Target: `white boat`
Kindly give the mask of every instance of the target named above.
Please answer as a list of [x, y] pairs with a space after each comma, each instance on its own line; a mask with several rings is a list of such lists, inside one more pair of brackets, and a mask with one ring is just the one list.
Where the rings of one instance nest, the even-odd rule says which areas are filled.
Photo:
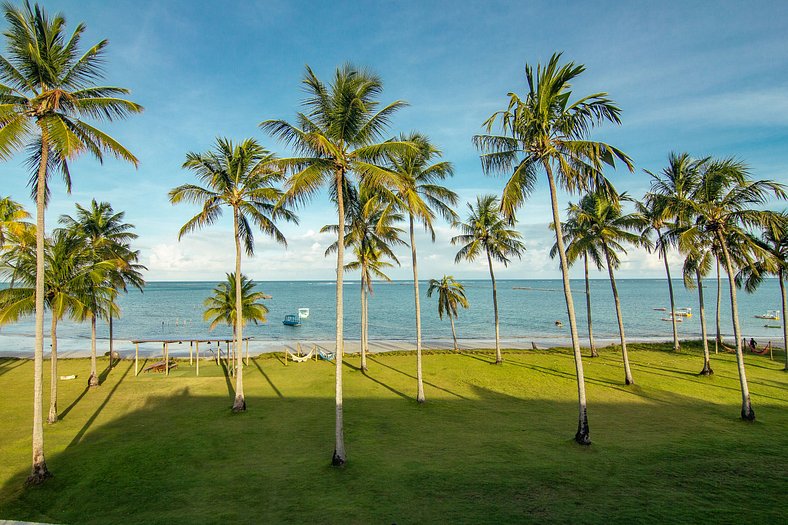
[[780, 310], [768, 310], [765, 314], [755, 315], [754, 317], [762, 319], [776, 320], [780, 320]]
[[310, 313], [310, 312], [309, 308], [299, 308], [298, 310], [298, 314], [299, 318], [304, 319], [309, 317]]
[[675, 316], [680, 317], [688, 317], [686, 318], [692, 317], [692, 309], [688, 307], [684, 307], [686, 308], [679, 308], [675, 309], [674, 314]]
[[[676, 323], [680, 323], [683, 322], [683, 318], [681, 317], [676, 317], [675, 319]], [[660, 320], [665, 321], [669, 322], [674, 320], [670, 317], [665, 317]]]

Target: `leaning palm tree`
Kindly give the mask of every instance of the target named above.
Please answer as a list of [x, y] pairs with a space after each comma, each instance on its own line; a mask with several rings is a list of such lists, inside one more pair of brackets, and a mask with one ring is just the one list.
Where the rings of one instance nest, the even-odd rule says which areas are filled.
[[[620, 109], [603, 93], [596, 93], [571, 101], [570, 86], [586, 68], [572, 63], [560, 64], [561, 54], [554, 54], [545, 66], [537, 65], [536, 71], [528, 64], [525, 69], [527, 92], [522, 96], [512, 92], [508, 94], [509, 99], [507, 108], [494, 114], [485, 122], [486, 134], [474, 136], [474, 143], [482, 152], [481, 160], [484, 173], [511, 175], [504, 188], [501, 206], [506, 218], [513, 222], [517, 210], [531, 193], [540, 170], [544, 171], [550, 190], [552, 213], [560, 261], [577, 377], [579, 414], [575, 441], [585, 445], [590, 444], [583, 368], [573, 301], [570, 288], [568, 266], [561, 229], [556, 181], [569, 192], [586, 191], [596, 186], [607, 186], [603, 173], [603, 165], [614, 165], [616, 157], [632, 171], [634, 166], [628, 156], [618, 149], [606, 143], [589, 140], [589, 133], [593, 127], [606, 122], [620, 124]], [[491, 134], [495, 122], [500, 122], [501, 135]]]
[[520, 258], [526, 247], [521, 240], [522, 236], [518, 231], [508, 228], [507, 223], [500, 211], [500, 203], [495, 195], [484, 195], [477, 198], [475, 206], [468, 203], [469, 213], [465, 222], [455, 222], [455, 227], [459, 228], [462, 234], [451, 238], [452, 245], [462, 245], [455, 258], [455, 263], [465, 260], [473, 261], [482, 255], [486, 256], [492, 284], [492, 292], [494, 312], [496, 359], [495, 364], [502, 364], [503, 360], [500, 346], [499, 319], [496, 282], [493, 267], [493, 259], [507, 267], [512, 256]]
[[695, 218], [695, 222], [688, 230], [689, 234], [710, 234], [716, 239], [728, 277], [737, 362], [742, 397], [741, 418], [750, 422], [756, 418], [750, 397], [743, 356], [736, 290], [734, 265], [735, 260], [729, 247], [738, 245], [739, 254], [745, 254], [744, 246], [756, 251], [754, 259], [766, 255], [748, 236], [748, 228], [757, 227], [767, 229], [774, 223], [774, 215], [770, 212], [757, 209], [774, 197], [784, 199], [788, 196], [783, 185], [767, 180], [750, 180], [748, 167], [743, 162], [733, 159], [723, 159], [709, 162], [704, 168], [700, 182], [695, 192], [682, 203]]
[[458, 307], [468, 308], [469, 304], [465, 295], [464, 286], [452, 277], [454, 276], [444, 275], [441, 280], [430, 279], [426, 296], [431, 297], [437, 290], [438, 296], [438, 310], [439, 318], [443, 319], [444, 314], [448, 316], [450, 321], [454, 346], [454, 351], [459, 351], [456, 334], [454, 321], [458, 316]]
[[618, 253], [626, 253], [622, 243], [649, 246], [650, 241], [633, 232], [641, 226], [641, 217], [636, 213], [624, 213], [620, 202], [630, 200], [625, 194], [619, 195], [598, 191], [585, 195], [577, 205], [569, 204], [569, 215], [597, 246], [604, 257], [611, 284], [619, 330], [625, 376], [625, 384], [629, 385], [634, 383], [629, 363], [623, 317], [614, 272], [620, 264]]
[[[188, 233], [215, 223], [222, 214], [223, 206], [229, 207], [232, 211], [235, 248], [235, 275], [241, 275], [242, 242], [248, 257], [254, 255], [254, 244], [253, 225], [282, 245], [287, 246], [286, 239], [274, 222], [280, 219], [298, 223], [294, 213], [286, 208], [275, 206], [283, 194], [275, 185], [284, 177], [281, 172], [269, 167], [275, 156], [253, 139], [247, 139], [236, 144], [225, 138], [217, 138], [214, 149], [206, 153], [188, 153], [183, 168], [193, 171], [202, 185], [184, 184], [169, 191], [169, 199], [174, 205], [183, 202], [200, 205], [202, 209], [184, 224], [179, 233], [179, 240]], [[232, 412], [242, 412], [247, 410], [243, 387], [243, 368], [241, 352], [237, 352], [235, 367], [236, 387]], [[236, 349], [243, 339], [242, 292], [242, 282], [236, 278], [236, 312], [234, 336]]]
[[103, 77], [104, 53], [108, 43], [105, 39], [82, 53], [79, 48], [85, 25], [79, 23], [70, 37], [66, 35], [64, 16], [58, 14], [51, 18], [44, 9], [26, 2], [22, 8], [5, 2], [2, 12], [9, 26], [4, 33], [8, 52], [0, 57], [0, 159], [6, 159], [22, 148], [28, 151], [28, 163], [34, 172], [30, 180], [37, 207], [37, 265], [34, 368], [33, 461], [28, 484], [37, 484], [49, 477], [43, 450], [42, 395], [44, 308], [44, 257], [45, 207], [48, 196], [48, 179], [56, 170], [62, 174], [68, 190], [71, 186], [69, 162], [86, 152], [101, 161], [106, 153], [136, 165], [137, 158], [114, 139], [82, 119], [114, 121], [142, 111], [142, 107], [121, 97], [129, 93], [127, 89], [94, 84]]
[[4, 247], [7, 234], [19, 233], [25, 226], [25, 220], [31, 217], [22, 205], [13, 200], [9, 197], [0, 198], [0, 250]]
[[786, 298], [785, 281], [788, 277], [788, 215], [781, 213], [774, 216], [762, 233], [760, 239], [751, 239], [768, 256], [756, 261], [754, 265], [747, 265], [742, 268], [736, 279], [739, 284], [743, 282], [747, 292], [752, 293], [758, 288], [765, 276], [770, 275], [776, 276], [780, 284], [783, 337], [783, 346], [786, 352], [784, 369], [788, 371], [788, 326], [785, 316], [788, 309], [788, 299]]
[[[89, 248], [96, 258], [102, 260], [115, 260], [116, 268], [107, 274], [110, 284], [115, 290], [127, 292], [127, 286], [132, 285], [142, 292], [145, 282], [141, 274], [146, 267], [138, 263], [139, 252], [131, 249], [130, 242], [139, 237], [133, 231], [135, 225], [124, 222], [125, 212], [115, 212], [109, 202], [98, 203], [94, 198], [88, 209], [78, 204], [75, 218], [65, 214], [59, 218], [60, 224], [85, 239]], [[113, 311], [108, 311], [110, 366], [112, 366], [114, 353], [113, 344]]]
[[[378, 277], [383, 280], [391, 281], [382, 269], [393, 266], [389, 263], [382, 260], [384, 256], [399, 265], [399, 261], [392, 249], [395, 245], [405, 245], [400, 236], [404, 231], [395, 225], [404, 219], [388, 194], [376, 191], [363, 184], [357, 192], [353, 190], [346, 211], [345, 234], [343, 241], [346, 246], [351, 247], [355, 256], [355, 261], [345, 265], [345, 271], [359, 270], [361, 274], [360, 284], [361, 288], [360, 308], [361, 312], [361, 369], [367, 371], [368, 335], [368, 298], [373, 292], [373, 277]], [[323, 226], [321, 232], [337, 233], [338, 229], [336, 224]], [[325, 251], [326, 256], [337, 251], [339, 243], [335, 241]]]
[[[209, 330], [213, 330], [220, 324], [225, 324], [232, 327], [235, 337], [237, 308], [236, 294], [237, 286], [235, 274], [227, 273], [225, 281], [219, 283], [212, 291], [212, 295], [205, 299], [203, 303], [205, 307], [203, 316], [205, 321], [210, 321]], [[256, 324], [266, 323], [269, 310], [261, 301], [271, 297], [261, 291], [255, 291], [255, 283], [246, 276], [241, 274], [241, 286], [242, 322], [245, 326], [250, 320]]]
[[[584, 264], [584, 278], [586, 302], [587, 323], [590, 351], [590, 357], [594, 358], [599, 356], [597, 351], [593, 332], [592, 311], [590, 295], [589, 262], [589, 258], [600, 271], [603, 265], [601, 251], [588, 230], [578, 224], [575, 216], [569, 218], [561, 227], [563, 234], [567, 260], [570, 267], [582, 256]], [[558, 252], [558, 245], [556, 242], [552, 247], [549, 254], [552, 260], [556, 257]]]
[[391, 169], [397, 173], [398, 180], [395, 195], [403, 210], [408, 216], [413, 277], [415, 312], [417, 368], [417, 401], [423, 404], [426, 400], [423, 384], [422, 359], [421, 315], [415, 230], [416, 223], [421, 223], [435, 241], [435, 235], [433, 226], [438, 214], [451, 223], [455, 221], [457, 216], [451, 207], [458, 202], [457, 194], [438, 183], [453, 175], [453, 165], [449, 162], [439, 160], [442, 154], [429, 140], [426, 136], [416, 133], [406, 135], [400, 135], [400, 141], [415, 145], [415, 148], [392, 153], [387, 156]]
[[[382, 91], [383, 85], [379, 77], [365, 70], [346, 65], [337, 69], [331, 84], [325, 85], [307, 65], [303, 83], [308, 96], [303, 102], [305, 112], [298, 113], [296, 125], [283, 120], [268, 120], [261, 123], [261, 127], [292, 147], [298, 156], [279, 160], [279, 165], [283, 166], [291, 175], [286, 184], [285, 202], [306, 202], [326, 185], [337, 208], [338, 224], [344, 224], [346, 190], [353, 187], [351, 177], [355, 176], [371, 186], [380, 187], [393, 184], [392, 173], [381, 165], [386, 153], [413, 147], [396, 141], [381, 142], [394, 113], [406, 104], [400, 100], [381, 107], [378, 98]], [[346, 461], [343, 425], [343, 385], [342, 381], [344, 237], [343, 232], [337, 231], [336, 332], [335, 423], [335, 448], [332, 458], [332, 466], [342, 466]]]
[[638, 210], [644, 217], [644, 234], [650, 235], [653, 231], [657, 236], [654, 245], [664, 263], [668, 284], [674, 351], [680, 351], [676, 321], [674, 293], [667, 254], [667, 245], [662, 235], [670, 226], [667, 221], [672, 221], [676, 227], [681, 227], [690, 221], [682, 202], [696, 189], [702, 168], [710, 159], [694, 159], [687, 153], [671, 152], [668, 157], [668, 166], [657, 175], [645, 169], [652, 179], [650, 192], [646, 194], [645, 203], [639, 205]]

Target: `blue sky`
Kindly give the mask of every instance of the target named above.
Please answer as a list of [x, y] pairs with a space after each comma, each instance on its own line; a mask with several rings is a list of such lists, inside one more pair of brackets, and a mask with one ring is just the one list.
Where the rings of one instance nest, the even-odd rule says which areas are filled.
[[[74, 190], [70, 197], [56, 180], [47, 226], [55, 226], [56, 217], [93, 198], [108, 201], [136, 225], [148, 280], [219, 280], [234, 264], [229, 220], [177, 242], [177, 231], [196, 209], [170, 205], [167, 190], [193, 178], [180, 167], [187, 151], [207, 151], [219, 135], [237, 140], [252, 136], [282, 156], [288, 152], [257, 128], [260, 121], [271, 118], [292, 119], [303, 95], [299, 84], [306, 63], [321, 77], [327, 77], [345, 61], [374, 69], [384, 80], [383, 102], [401, 99], [411, 104], [394, 118], [391, 134], [415, 129], [428, 135], [455, 165], [456, 175], [448, 184], [467, 202], [480, 193], [498, 192], [504, 180], [483, 176], [471, 139], [489, 115], [506, 104], [506, 92], [524, 90], [523, 65], [546, 60], [556, 51], [588, 68], [573, 88], [577, 95], [606, 90], [622, 109], [623, 126], [599, 128], [592, 136], [616, 144], [636, 161], [636, 173], [609, 173], [618, 188], [638, 197], [649, 187], [643, 169], [660, 170], [670, 151], [687, 151], [694, 155], [736, 156], [748, 162], [756, 177], [788, 182], [788, 35], [788, 2], [407, 2], [360, 2], [48, 1], [45, 8], [65, 13], [71, 29], [79, 20], [87, 23], [85, 46], [109, 38], [105, 83], [132, 89], [131, 99], [145, 106], [145, 112], [124, 122], [103, 126], [140, 158], [139, 170], [109, 159], [103, 166], [88, 158], [73, 163]], [[259, 235], [256, 257], [244, 260], [244, 271], [257, 280], [332, 279], [335, 260], [322, 255], [331, 238], [318, 233], [321, 226], [337, 219], [326, 198], [319, 198], [300, 211], [301, 226], [282, 225], [290, 243], [287, 251]], [[523, 259], [497, 271], [501, 278], [558, 278], [557, 264], [546, 256], [552, 243], [548, 229], [549, 203], [546, 184], [540, 184], [518, 217], [528, 250]], [[485, 262], [454, 265], [449, 226], [441, 223], [434, 246], [421, 234], [417, 242], [423, 279], [450, 273], [463, 278], [487, 278]], [[0, 165], [1, 195], [9, 194], [33, 209], [21, 156]], [[621, 277], [661, 277], [663, 268], [657, 259], [633, 249], [622, 264]], [[408, 266], [390, 271], [393, 278], [408, 278]], [[564, 204], [578, 197], [561, 196]]]

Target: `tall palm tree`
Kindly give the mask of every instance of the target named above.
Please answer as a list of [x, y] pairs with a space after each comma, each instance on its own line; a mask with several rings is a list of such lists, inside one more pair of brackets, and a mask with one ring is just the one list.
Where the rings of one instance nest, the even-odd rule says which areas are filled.
[[[213, 330], [220, 324], [225, 324], [232, 327], [234, 334], [236, 329], [237, 302], [236, 297], [236, 275], [232, 273], [226, 273], [226, 280], [217, 284], [209, 297], [204, 300], [204, 320], [210, 322], [209, 330]], [[241, 274], [241, 286], [242, 324], [246, 325], [250, 320], [256, 324], [267, 322], [268, 307], [260, 301], [271, 297], [261, 291], [255, 291], [255, 283], [246, 276]]]
[[443, 319], [444, 314], [448, 316], [450, 320], [455, 351], [459, 350], [457, 342], [454, 319], [458, 317], [458, 307], [468, 308], [469, 304], [464, 291], [464, 286], [449, 275], [444, 275], [441, 280], [430, 279], [426, 296], [431, 297], [437, 290], [438, 296], [438, 310], [439, 318]]
[[30, 218], [29, 214], [22, 205], [13, 200], [9, 197], [0, 198], [0, 251], [4, 247], [7, 234], [19, 233], [25, 226], [25, 220]]
[[664, 263], [668, 285], [673, 335], [674, 351], [680, 351], [676, 322], [674, 293], [667, 254], [667, 246], [662, 236], [663, 231], [670, 227], [666, 221], [672, 221], [678, 227], [685, 225], [689, 220], [682, 202], [690, 196], [695, 190], [699, 181], [701, 168], [710, 160], [708, 158], [694, 159], [687, 153], [679, 153], [671, 152], [668, 157], [668, 165], [658, 174], [643, 170], [652, 178], [650, 191], [645, 198], [645, 204], [641, 204], [639, 210], [644, 218], [644, 234], [655, 233], [657, 238], [655, 246]]
[[745, 246], [758, 251], [755, 257], [762, 256], [762, 252], [746, 233], [749, 227], [769, 228], [774, 219], [773, 213], [754, 208], [764, 205], [773, 197], [785, 199], [787, 195], [783, 185], [767, 180], [750, 180], [748, 166], [740, 161], [728, 158], [709, 162], [704, 168], [700, 183], [693, 194], [682, 203], [695, 216], [695, 223], [688, 229], [689, 235], [707, 233], [716, 238], [729, 281], [732, 320], [736, 347], [737, 363], [742, 397], [741, 418], [750, 422], [756, 418], [751, 402], [743, 357], [734, 270], [735, 260], [731, 253], [731, 245], [739, 244], [738, 252], [743, 254]]
[[[246, 139], [236, 144], [225, 138], [217, 138], [214, 150], [204, 153], [188, 152], [183, 168], [194, 172], [199, 182], [204, 185], [184, 184], [169, 191], [169, 199], [174, 205], [183, 202], [200, 205], [202, 209], [184, 224], [179, 233], [179, 240], [185, 235], [193, 231], [213, 224], [221, 217], [224, 205], [232, 210], [235, 250], [235, 275], [241, 275], [241, 242], [248, 257], [254, 255], [254, 244], [253, 225], [282, 245], [287, 246], [286, 239], [274, 222], [280, 219], [298, 223], [295, 214], [286, 208], [275, 206], [282, 196], [281, 190], [275, 186], [284, 177], [279, 170], [271, 169], [271, 162], [275, 156], [253, 139]], [[242, 412], [247, 409], [244, 395], [242, 353], [237, 351], [235, 397], [232, 408], [233, 412]], [[236, 349], [243, 339], [242, 292], [242, 281], [236, 278], [236, 312], [234, 336]]]
[[435, 237], [433, 226], [438, 214], [451, 223], [458, 217], [451, 207], [458, 202], [457, 194], [438, 183], [454, 174], [451, 162], [439, 160], [442, 154], [429, 140], [426, 136], [416, 133], [399, 136], [401, 142], [413, 144], [415, 148], [395, 152], [388, 154], [388, 161], [392, 170], [397, 173], [398, 179], [395, 194], [408, 218], [413, 277], [416, 330], [417, 376], [417, 401], [423, 404], [426, 400], [423, 384], [422, 357], [421, 318], [415, 227], [416, 223], [421, 223], [430, 234], [434, 243]]
[[[561, 227], [564, 237], [563, 241], [569, 266], [575, 263], [578, 258], [582, 256], [584, 264], [584, 276], [588, 333], [591, 356], [593, 358], [599, 356], [597, 351], [593, 334], [592, 312], [590, 294], [589, 269], [589, 257], [599, 271], [603, 267], [602, 254], [598, 246], [588, 230], [578, 224], [576, 217], [570, 216], [567, 221], [562, 223]], [[554, 243], [549, 254], [553, 260], [558, 254], [558, 244]]]
[[[549, 185], [554, 224], [570, 326], [578, 389], [578, 427], [575, 437], [576, 442], [585, 445], [590, 444], [583, 368], [573, 301], [570, 288], [568, 267], [560, 221], [556, 181], [569, 192], [584, 191], [596, 186], [607, 186], [603, 173], [603, 165], [614, 165], [616, 157], [633, 172], [632, 162], [626, 154], [611, 145], [589, 139], [589, 132], [596, 126], [606, 122], [620, 124], [620, 109], [603, 93], [596, 93], [571, 101], [570, 85], [585, 71], [585, 66], [572, 63], [560, 65], [561, 53], [553, 54], [546, 66], [538, 65], [535, 72], [531, 65], [526, 65], [525, 74], [528, 91], [522, 96], [512, 92], [508, 94], [509, 101], [506, 109], [496, 112], [485, 122], [486, 134], [474, 136], [474, 143], [481, 151], [482, 168], [486, 173], [511, 175], [504, 188], [501, 206], [506, 218], [513, 222], [517, 210], [530, 194], [536, 183], [538, 173], [543, 169]], [[496, 122], [500, 122], [500, 135], [490, 134]]]
[[[701, 325], [702, 341], [704, 357], [704, 365], [699, 375], [709, 376], [713, 374], [710, 362], [710, 354], [709, 350], [702, 278], [710, 273], [713, 262], [716, 258], [714, 254], [713, 239], [708, 235], [699, 236], [697, 231], [693, 230], [690, 235], [682, 234], [682, 228], [677, 228], [679, 250], [686, 255], [683, 270], [684, 283], [687, 288], [697, 287], [699, 299], [699, 313]], [[670, 236], [675, 235], [669, 231], [665, 235]]]
[[43, 449], [42, 392], [44, 309], [44, 255], [45, 207], [49, 192], [47, 182], [53, 172], [60, 171], [68, 190], [72, 186], [68, 162], [86, 152], [101, 161], [106, 153], [136, 165], [137, 158], [118, 142], [83, 119], [104, 120], [117, 120], [142, 111], [142, 107], [121, 97], [129, 93], [127, 89], [94, 84], [103, 77], [104, 53], [108, 44], [105, 39], [82, 53], [79, 48], [86, 25], [79, 23], [69, 38], [66, 33], [66, 20], [60, 13], [51, 18], [42, 7], [25, 2], [23, 8], [7, 3], [2, 8], [8, 27], [4, 34], [8, 53], [0, 56], [0, 159], [7, 159], [15, 152], [24, 148], [28, 151], [28, 162], [34, 173], [30, 180], [36, 202], [37, 264], [34, 370], [33, 459], [29, 484], [38, 484], [49, 477]]
[[[47, 241], [45, 248], [45, 303], [51, 313], [51, 373], [50, 406], [47, 421], [54, 424], [58, 419], [57, 400], [57, 323], [67, 316], [75, 320], [82, 320], [88, 307], [87, 289], [94, 288], [94, 294], [109, 295], [109, 289], [100, 287], [105, 272], [112, 266], [109, 262], [95, 262], [81, 238], [73, 236], [67, 230], [56, 230], [52, 239]], [[36, 263], [34, 253], [21, 251], [14, 254], [15, 261], [13, 266], [16, 279], [24, 285], [0, 291], [0, 325], [15, 322], [21, 317], [35, 312], [35, 297]]]
[[[337, 208], [338, 224], [344, 224], [346, 188], [352, 187], [352, 175], [373, 187], [381, 187], [394, 184], [392, 173], [381, 165], [386, 153], [404, 149], [412, 149], [411, 145], [393, 141], [381, 142], [394, 113], [406, 104], [398, 100], [382, 107], [378, 100], [383, 88], [382, 79], [367, 71], [348, 64], [337, 69], [331, 83], [327, 85], [318, 78], [308, 65], [302, 82], [308, 95], [302, 103], [306, 111], [297, 113], [296, 125], [283, 120], [268, 120], [261, 123], [261, 127], [293, 148], [297, 156], [278, 161], [291, 175], [286, 184], [285, 202], [306, 202], [326, 185]], [[342, 466], [346, 461], [343, 425], [343, 385], [342, 381], [344, 237], [343, 232], [337, 231], [336, 333], [335, 422], [335, 448], [332, 458], [332, 466]]]
[[623, 318], [614, 272], [620, 263], [618, 252], [626, 253], [622, 243], [648, 246], [650, 241], [633, 232], [641, 226], [641, 219], [637, 213], [624, 214], [621, 202], [630, 199], [624, 194], [617, 196], [608, 192], [597, 191], [585, 195], [577, 205], [569, 204], [569, 214], [577, 223], [578, 227], [584, 229], [603, 255], [608, 270], [614, 301], [619, 329], [625, 375], [625, 384], [629, 385], [634, 383], [629, 363]]
[[[142, 274], [146, 267], [138, 263], [139, 252], [131, 249], [130, 243], [138, 237], [133, 231], [135, 225], [124, 222], [125, 212], [115, 212], [109, 202], [98, 203], [94, 198], [88, 209], [78, 204], [75, 218], [65, 214], [58, 219], [62, 226], [85, 238], [89, 248], [98, 260], [115, 260], [116, 268], [107, 274], [110, 284], [115, 290], [127, 292], [127, 286], [131, 285], [142, 291], [145, 284]], [[114, 353], [113, 344], [113, 311], [108, 314], [110, 366], [112, 366]]]
[[[406, 244], [399, 237], [404, 231], [395, 225], [404, 219], [390, 199], [391, 195], [377, 191], [362, 183], [358, 191], [353, 190], [346, 209], [345, 236], [343, 240], [345, 246], [351, 247], [356, 260], [344, 266], [346, 271], [360, 270], [361, 276], [360, 282], [361, 292], [360, 302], [361, 318], [361, 369], [367, 371], [368, 335], [368, 298], [373, 292], [373, 276], [390, 282], [390, 278], [382, 270], [393, 265], [382, 260], [384, 256], [399, 265], [399, 261], [392, 249], [396, 245]], [[323, 226], [321, 232], [337, 233], [338, 229], [336, 224]], [[337, 251], [339, 243], [335, 241], [326, 250], [326, 256]]]
[[788, 277], [788, 217], [785, 213], [775, 214], [774, 220], [770, 221], [762, 233], [760, 239], [751, 239], [755, 244], [769, 256], [756, 260], [755, 265], [743, 266], [737, 277], [737, 282], [743, 283], [747, 292], [752, 293], [757, 289], [766, 275], [773, 275], [777, 277], [780, 285], [783, 337], [783, 346], [786, 351], [784, 370], [788, 371], [788, 326], [785, 316], [788, 309], [788, 301], [786, 297], [785, 282]]
[[503, 360], [500, 347], [499, 320], [496, 283], [493, 267], [493, 260], [508, 266], [511, 256], [520, 258], [525, 249], [521, 234], [515, 230], [507, 228], [507, 222], [503, 217], [500, 211], [500, 203], [495, 195], [484, 195], [477, 198], [475, 206], [468, 203], [469, 213], [465, 222], [456, 222], [454, 226], [459, 228], [462, 234], [451, 238], [452, 245], [462, 245], [455, 258], [455, 263], [465, 260], [473, 261], [483, 254], [486, 256], [492, 284], [495, 332], [496, 364], [502, 364]]

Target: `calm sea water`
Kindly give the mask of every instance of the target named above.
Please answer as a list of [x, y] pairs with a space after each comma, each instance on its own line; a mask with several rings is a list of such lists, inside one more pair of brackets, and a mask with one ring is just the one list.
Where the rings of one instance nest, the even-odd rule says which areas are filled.
[[[113, 324], [117, 349], [130, 349], [130, 339], [231, 337], [231, 328], [222, 325], [211, 332], [202, 318], [203, 302], [215, 284], [207, 282], [152, 282], [143, 293], [133, 292], [119, 298], [123, 316]], [[335, 336], [335, 283], [326, 281], [258, 282], [258, 288], [273, 297], [265, 302], [270, 310], [267, 323], [246, 328], [244, 334], [255, 338], [257, 345], [279, 346], [286, 341], [331, 341]], [[561, 280], [500, 280], [498, 284], [501, 338], [510, 341], [565, 342], [570, 337]], [[653, 309], [669, 306], [666, 280], [620, 280], [619, 287], [627, 336], [639, 339], [671, 339], [671, 323], [660, 320], [667, 314]], [[415, 339], [413, 287], [411, 282], [400, 281], [391, 283], [376, 283], [370, 302], [369, 329], [371, 340], [407, 340]], [[471, 308], [461, 311], [456, 325], [459, 338], [488, 340], [494, 337], [491, 283], [483, 280], [463, 280]], [[776, 321], [759, 320], [753, 316], [780, 307], [779, 282], [767, 279], [755, 294], [738, 293], [743, 334], [761, 340], [780, 340], [781, 330], [763, 326], [780, 324]], [[601, 339], [617, 339], [618, 333], [610, 286], [607, 280], [592, 280], [591, 286], [594, 334]], [[451, 336], [449, 321], [438, 319], [436, 297], [426, 298], [427, 283], [420, 283], [424, 340], [449, 340]], [[34, 329], [33, 318], [0, 329], [0, 354], [32, 351]], [[695, 337], [701, 334], [696, 290], [686, 290], [680, 280], [675, 280], [676, 307], [692, 307], [694, 315], [678, 325], [680, 337]], [[66, 352], [89, 349], [90, 326], [65, 320], [59, 326], [59, 348]], [[345, 334], [350, 341], [359, 337], [359, 281], [348, 281], [345, 286]], [[580, 279], [571, 282], [581, 336], [586, 334], [584, 282]], [[716, 281], [711, 279], [704, 286], [709, 333], [714, 334]], [[723, 279], [722, 329], [725, 334], [732, 335], [727, 281]], [[300, 307], [310, 308], [310, 315], [300, 327], [286, 327], [281, 322], [286, 314], [296, 313]], [[99, 338], [108, 338], [107, 325], [99, 322]], [[555, 325], [556, 319], [563, 322], [562, 328]], [[100, 351], [104, 352], [106, 343], [101, 343]]]

